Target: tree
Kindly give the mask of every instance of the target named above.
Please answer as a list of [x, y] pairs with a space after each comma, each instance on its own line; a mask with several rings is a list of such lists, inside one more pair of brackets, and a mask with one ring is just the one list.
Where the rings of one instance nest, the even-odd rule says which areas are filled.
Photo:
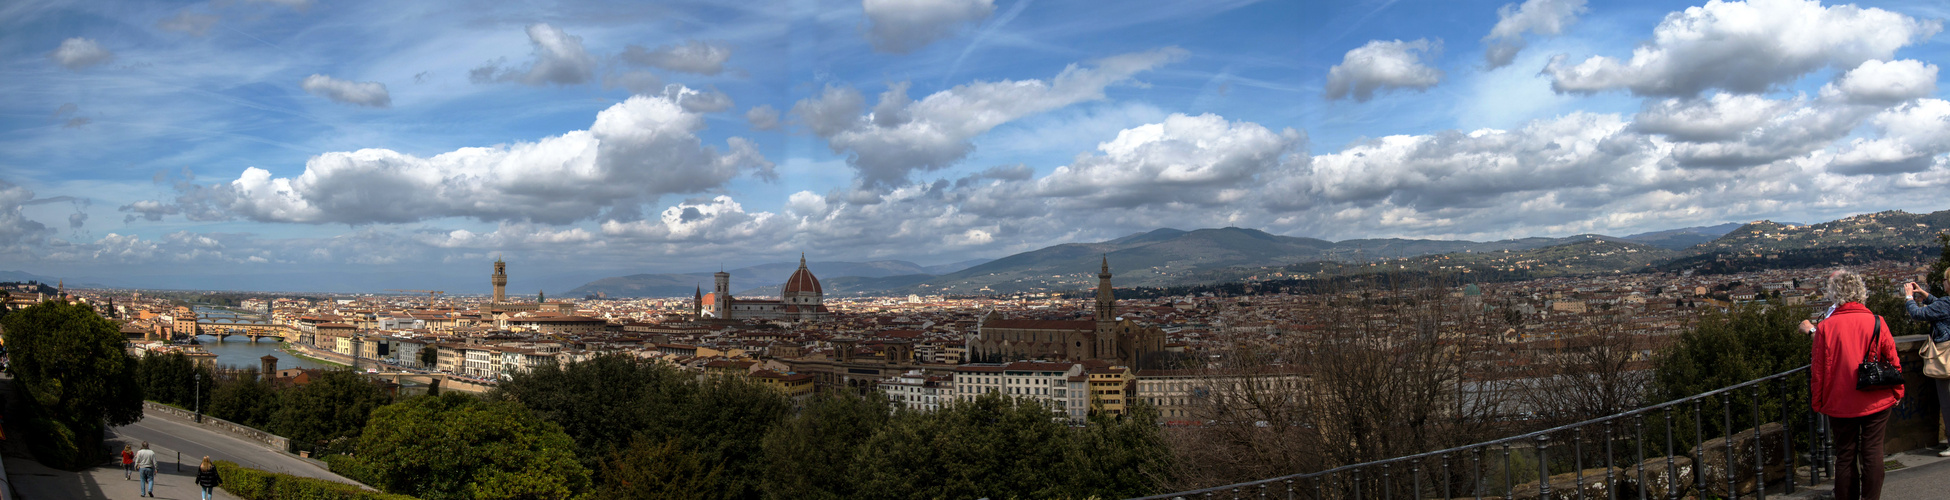
[[132, 424], [142, 417], [142, 391], [135, 379], [135, 361], [123, 350], [126, 342], [114, 324], [96, 313], [90, 305], [51, 300], [10, 313], [0, 320], [11, 361], [8, 371], [13, 375], [15, 387], [23, 393], [30, 428], [29, 443], [37, 458], [49, 466], [76, 470], [97, 464], [105, 427]]
[[778, 500], [795, 499], [845, 499], [859, 496], [853, 474], [864, 444], [886, 426], [892, 409], [887, 400], [877, 394], [862, 396], [849, 392], [829, 393], [812, 396], [798, 414], [785, 420], [766, 434], [762, 444], [765, 458], [762, 488], [766, 498]]
[[438, 350], [435, 345], [429, 344], [420, 349], [418, 358], [423, 368], [431, 369], [437, 365], [438, 357]]
[[279, 406], [271, 418], [271, 431], [289, 438], [296, 450], [311, 450], [317, 455], [348, 449], [350, 440], [356, 440], [374, 410], [391, 402], [391, 398], [375, 383], [349, 370], [328, 370], [309, 384], [290, 388], [281, 392]]
[[712, 500], [728, 498], [721, 485], [723, 465], [711, 463], [701, 454], [684, 449], [679, 440], [673, 439], [652, 445], [649, 439], [639, 438], [610, 461], [612, 468], [607, 474], [608, 479], [597, 492], [599, 498], [651, 498], [667, 500]]
[[257, 367], [248, 367], [240, 371], [232, 372], [231, 376], [219, 380], [207, 401], [207, 413], [218, 418], [248, 426], [259, 428], [268, 427], [279, 406], [279, 398], [267, 377], [260, 377]]
[[1171, 482], [1174, 467], [1173, 454], [1159, 426], [1159, 414], [1154, 407], [1140, 401], [1131, 404], [1125, 415], [1115, 417], [1101, 414], [1092, 415], [1086, 427], [1072, 435], [1075, 445], [1067, 448], [1072, 453], [1063, 461], [1073, 489], [1067, 496], [1071, 498], [1128, 498], [1156, 494]]
[[1652, 402], [1670, 401], [1777, 373], [1809, 363], [1811, 338], [1796, 328], [1800, 321], [1809, 317], [1812, 310], [1805, 306], [1774, 306], [1756, 303], [1736, 305], [1724, 312], [1711, 308], [1704, 309], [1691, 330], [1680, 333], [1677, 339], [1657, 354], [1652, 385]]
[[136, 374], [146, 399], [187, 409], [200, 401], [207, 404], [211, 401], [214, 384], [214, 372], [210, 367], [198, 365], [181, 352], [147, 353], [137, 359]]
[[858, 451], [859, 498], [878, 499], [934, 498], [1060, 498], [1077, 489], [1062, 462], [1072, 455], [1071, 429], [1053, 419], [1052, 411], [1040, 401], [1014, 398], [992, 393], [930, 413], [900, 412]]
[[587, 492], [590, 487], [589, 471], [574, 458], [572, 441], [559, 425], [545, 421], [513, 401], [486, 401], [467, 395], [450, 392], [442, 395], [414, 398], [377, 409], [358, 441], [358, 458], [377, 488], [431, 500], [460, 499], [567, 499]]
[[497, 386], [487, 397], [492, 400], [517, 401], [546, 420], [560, 425], [576, 443], [577, 454], [587, 468], [599, 471], [608, 470], [605, 461], [631, 442], [638, 432], [656, 436], [655, 443], [661, 443], [665, 437], [679, 433], [673, 416], [695, 388], [688, 384], [691, 376], [667, 365], [640, 362], [631, 355], [612, 354], [568, 364], [546, 364], [515, 375]]

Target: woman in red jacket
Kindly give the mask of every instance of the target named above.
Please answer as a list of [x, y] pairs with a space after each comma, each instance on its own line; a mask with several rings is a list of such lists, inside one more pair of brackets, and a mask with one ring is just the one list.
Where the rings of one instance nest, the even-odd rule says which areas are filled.
[[1855, 389], [1856, 372], [1875, 336], [1876, 349], [1884, 359], [1897, 362], [1897, 351], [1887, 323], [1863, 306], [1867, 293], [1862, 276], [1842, 269], [1830, 275], [1825, 293], [1837, 306], [1826, 319], [1817, 325], [1812, 347], [1810, 372], [1813, 409], [1829, 417], [1837, 452], [1835, 494], [1836, 500], [1879, 499], [1884, 479], [1884, 435], [1890, 411], [1904, 396], [1903, 386], [1863, 391]]

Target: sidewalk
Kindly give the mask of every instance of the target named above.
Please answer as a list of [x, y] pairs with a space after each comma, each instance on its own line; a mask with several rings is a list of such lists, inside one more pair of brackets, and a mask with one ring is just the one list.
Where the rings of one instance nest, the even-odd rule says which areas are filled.
[[[10, 453], [4, 458], [9, 478], [20, 500], [52, 500], [61, 499], [116, 500], [140, 498], [140, 475], [131, 474], [131, 479], [124, 479], [120, 464], [110, 464], [79, 472], [62, 471], [48, 468], [28, 457], [17, 457]], [[154, 491], [155, 498], [200, 500], [200, 489], [194, 485], [196, 462], [186, 463], [179, 471], [171, 462], [159, 460]], [[226, 500], [239, 499], [217, 487], [212, 498]], [[174, 451], [158, 450], [158, 457], [174, 457]]]
[[[1936, 454], [1943, 449], [1939, 446], [1899, 452], [1885, 457], [1886, 473], [1882, 498], [1895, 499], [1943, 498], [1945, 486], [1950, 484], [1950, 458], [1940, 457]], [[1820, 485], [1802, 488], [1787, 498], [1804, 499], [1832, 498], [1833, 480], [1824, 480]]]

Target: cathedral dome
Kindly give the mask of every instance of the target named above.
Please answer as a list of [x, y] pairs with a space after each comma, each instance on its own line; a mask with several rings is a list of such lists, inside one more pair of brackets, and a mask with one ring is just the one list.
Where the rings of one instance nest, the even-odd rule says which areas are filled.
[[782, 290], [783, 294], [802, 293], [807, 293], [823, 295], [823, 291], [820, 283], [806, 267], [805, 260], [802, 254], [800, 266], [787, 280], [783, 285]]

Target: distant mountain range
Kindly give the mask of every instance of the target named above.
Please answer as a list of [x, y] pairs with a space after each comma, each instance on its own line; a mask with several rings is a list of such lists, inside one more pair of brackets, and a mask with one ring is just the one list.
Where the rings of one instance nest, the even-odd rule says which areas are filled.
[[[1847, 263], [1852, 259], [1900, 258], [1918, 246], [1935, 245], [1934, 235], [1950, 228], [1950, 210], [1921, 215], [1895, 211], [1860, 215], [1812, 225], [1763, 221], [1674, 229], [1618, 237], [1590, 234], [1556, 238], [1537, 237], [1486, 242], [1409, 239], [1358, 239], [1335, 242], [1312, 238], [1273, 235], [1259, 230], [1235, 227], [1186, 230], [1164, 228], [1099, 242], [1061, 244], [995, 259], [928, 268], [901, 261], [811, 263], [828, 296], [927, 294], [978, 294], [1080, 290], [1094, 287], [1102, 260], [1108, 259], [1119, 287], [1183, 285], [1356, 272], [1385, 263], [1397, 269], [1482, 273], [1511, 279], [1664, 270], [1729, 271], [1759, 265]], [[570, 292], [572, 297], [603, 289], [611, 296], [678, 296], [690, 294], [699, 283], [709, 289], [710, 272], [678, 275], [640, 275], [599, 280]], [[772, 297], [797, 263], [765, 264], [732, 271], [735, 294]]]

